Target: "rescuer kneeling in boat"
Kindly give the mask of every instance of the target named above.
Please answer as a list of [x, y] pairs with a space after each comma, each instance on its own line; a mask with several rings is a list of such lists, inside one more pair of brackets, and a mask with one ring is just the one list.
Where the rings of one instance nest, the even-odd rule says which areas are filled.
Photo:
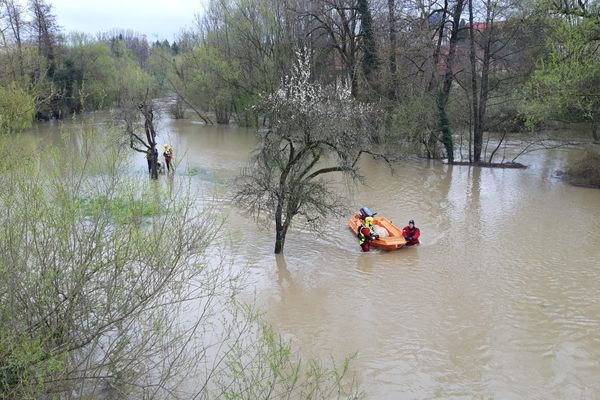
[[373, 224], [373, 217], [367, 217], [363, 220], [366, 222], [358, 227], [358, 233], [359, 243], [361, 247], [363, 252], [370, 252], [370, 242], [375, 239], [379, 239], [379, 235], [374, 233]]
[[419, 244], [420, 230], [415, 225], [414, 220], [410, 220], [408, 226], [404, 227], [402, 233], [406, 241], [406, 245], [410, 246]]

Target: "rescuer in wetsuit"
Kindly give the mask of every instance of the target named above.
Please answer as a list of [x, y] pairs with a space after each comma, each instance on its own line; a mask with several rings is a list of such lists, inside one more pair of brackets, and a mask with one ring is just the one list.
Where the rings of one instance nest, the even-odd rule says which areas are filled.
[[410, 246], [419, 244], [420, 230], [415, 225], [414, 220], [410, 220], [408, 226], [404, 227], [402, 233], [406, 241], [406, 245]]

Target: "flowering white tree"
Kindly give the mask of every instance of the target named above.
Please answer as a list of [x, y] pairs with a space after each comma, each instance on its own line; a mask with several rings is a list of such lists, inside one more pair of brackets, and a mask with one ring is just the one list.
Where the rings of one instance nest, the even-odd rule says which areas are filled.
[[240, 177], [236, 199], [240, 205], [257, 216], [264, 212], [274, 217], [276, 228], [275, 253], [283, 253], [286, 235], [294, 217], [301, 214], [311, 222], [330, 214], [342, 212], [344, 203], [331, 188], [331, 183], [324, 179], [325, 175], [337, 172], [355, 180], [360, 178], [358, 164], [361, 154], [368, 153], [375, 157], [385, 157], [372, 151], [371, 146], [377, 139], [381, 124], [380, 114], [373, 106], [358, 102], [352, 97], [349, 88], [335, 90], [331, 87], [324, 87], [311, 80], [310, 58], [299, 53], [292, 75], [284, 78], [279, 89], [264, 99], [256, 109], [267, 117], [268, 127], [264, 133], [261, 147]]

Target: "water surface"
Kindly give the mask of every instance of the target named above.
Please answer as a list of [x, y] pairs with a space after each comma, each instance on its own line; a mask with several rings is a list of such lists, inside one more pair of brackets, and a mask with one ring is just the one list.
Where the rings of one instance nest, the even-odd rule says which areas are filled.
[[[232, 180], [247, 161], [258, 140], [251, 131], [229, 127], [207, 127], [189, 120], [163, 122], [161, 141], [169, 141], [175, 149], [179, 175], [188, 175], [199, 189], [201, 197], [229, 215], [228, 225], [223, 234], [225, 245], [240, 267], [249, 268], [252, 287], [245, 296], [250, 301], [256, 300], [271, 324], [293, 341], [303, 357], [331, 355], [338, 360], [351, 353], [359, 353], [353, 365], [369, 399], [455, 399], [484, 398], [507, 399], [600, 399], [600, 194], [600, 190], [571, 187], [553, 176], [575, 152], [566, 149], [528, 154], [520, 161], [530, 166], [527, 170], [487, 169], [447, 166], [440, 162], [413, 160], [397, 164], [393, 172], [379, 162], [364, 160], [362, 167], [368, 186], [353, 187], [348, 206], [355, 211], [364, 204], [402, 226], [414, 218], [422, 233], [422, 245], [389, 253], [381, 252], [361, 253], [356, 239], [348, 230], [345, 218], [328, 220], [325, 226], [315, 227], [297, 224], [288, 235], [284, 257], [273, 256], [274, 228], [269, 224], [256, 222], [229, 202]], [[136, 157], [135, 170], [145, 169], [143, 155]]]

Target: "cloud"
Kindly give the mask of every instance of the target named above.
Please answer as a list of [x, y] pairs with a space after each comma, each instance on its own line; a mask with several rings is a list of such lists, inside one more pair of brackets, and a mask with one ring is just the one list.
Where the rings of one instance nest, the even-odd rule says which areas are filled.
[[202, 13], [204, 0], [76, 0], [51, 0], [59, 23], [65, 32], [78, 31], [93, 34], [115, 28], [126, 29], [131, 29], [139, 33], [147, 35], [150, 40], [157, 39], [165, 39], [173, 40], [182, 29], [192, 26], [195, 20], [195, 13]]

